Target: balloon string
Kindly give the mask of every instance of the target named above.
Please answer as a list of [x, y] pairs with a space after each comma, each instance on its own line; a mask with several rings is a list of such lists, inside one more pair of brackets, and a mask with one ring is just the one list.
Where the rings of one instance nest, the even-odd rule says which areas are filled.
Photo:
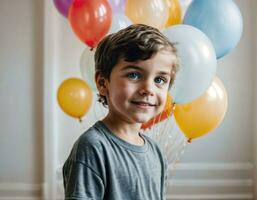
[[[168, 128], [169, 122], [172, 118], [174, 109], [174, 105], [173, 103], [172, 108], [170, 115], [166, 118], [168, 119], [165, 119], [165, 123], [164, 127], [162, 131], [163, 135], [167, 135], [169, 133]], [[173, 125], [172, 128], [173, 130]]]
[[159, 121], [160, 124], [161, 117], [163, 113], [163, 111], [162, 111], [159, 116], [154, 118], [155, 120], [153, 126], [155, 132], [158, 139], [157, 138], [158, 141], [161, 140], [161, 134], [163, 134], [159, 131], [160, 127], [161, 126], [157, 125]]
[[174, 138], [174, 133], [173, 131], [175, 127], [174, 122], [173, 123], [171, 116], [170, 119], [170, 124], [165, 131], [166, 132], [168, 133], [166, 134], [168, 138], [165, 138], [166, 142], [166, 145], [165, 143], [163, 150], [164, 148], [164, 152], [169, 152], [169, 147], [171, 147], [171, 143], [170, 145], [167, 141], [172, 140], [170, 139]]
[[177, 166], [180, 161], [181, 156], [184, 152], [187, 146], [187, 144], [190, 144], [184, 139], [183, 138], [183, 143], [182, 147], [178, 153], [177, 153], [175, 157], [175, 161], [174, 164], [170, 165], [172, 166], [171, 172], [169, 169], [168, 172], [168, 179], [169, 179], [174, 176], [174, 174], [176, 170], [175, 170]]
[[166, 112], [162, 111], [158, 116], [154, 117], [150, 125], [149, 124], [149, 128], [147, 128], [144, 130], [141, 131], [143, 132], [147, 132], [145, 131], [149, 130], [149, 134], [158, 141], [163, 133], [165, 134], [164, 130], [165, 130], [167, 123], [168, 120], [169, 122], [169, 118], [172, 116], [174, 109], [175, 103], [173, 103], [172, 106], [171, 112], [167, 118], [162, 121], [165, 121], [166, 122], [164, 127], [161, 126], [157, 123], [161, 123], [161, 119], [164, 114], [166, 114]]
[[[170, 147], [174, 146], [173, 145], [177, 139], [179, 135], [177, 131], [174, 131], [175, 127], [175, 123], [173, 119], [174, 118], [175, 102], [173, 105], [172, 112], [168, 120], [167, 121], [167, 122], [170, 121], [169, 124], [170, 126], [164, 131], [168, 133], [167, 137], [169, 137], [172, 142], [170, 145], [167, 141], [165, 146], [164, 148], [164, 152], [168, 152], [170, 153], [172, 148], [169, 150], [169, 146]], [[168, 142], [168, 139], [167, 140]]]
[[168, 146], [167, 137], [170, 137], [170, 132], [172, 129], [172, 127], [170, 127], [171, 120], [171, 116], [168, 116], [167, 120], [166, 118], [164, 124], [163, 128], [161, 125], [159, 125], [160, 129], [162, 127], [162, 129], [160, 133], [162, 136], [160, 138], [160, 143], [159, 141], [160, 146], [164, 151], [164, 153], [167, 146]]
[[[165, 122], [163, 129], [160, 131], [162, 131], [161, 135], [162, 133], [162, 139], [161, 143], [164, 139], [164, 143], [166, 141], [166, 137], [170, 137], [170, 136], [172, 133], [174, 126], [174, 125], [171, 120], [172, 120], [173, 113], [175, 104], [173, 102], [171, 112], [169, 116], [167, 116], [167, 119], [166, 117], [164, 124]], [[167, 149], [168, 144], [167, 141], [163, 148], [164, 150]], [[171, 126], [171, 127], [169, 126], [170, 124]]]
[[[158, 136], [156, 128], [154, 125], [157, 117], [154, 117], [152, 122], [149, 127], [150, 128], [147, 128], [150, 130], [150, 134], [154, 137], [153, 138], [157, 139], [157, 134]], [[146, 131], [148, 129], [145, 130], [143, 131]]]
[[[173, 103], [171, 107], [171, 113], [167, 116], [168, 117], [161, 122], [161, 119], [164, 114], [168, 114], [166, 112], [162, 111], [158, 116], [154, 117], [151, 123], [149, 128], [148, 128], [148, 134], [159, 144], [160, 148], [161, 148], [164, 150], [166, 149], [168, 145], [167, 143], [166, 136], [169, 137], [173, 137], [169, 135], [172, 133], [172, 129], [174, 128], [173, 123], [171, 123], [173, 113], [175, 105], [175, 103]], [[147, 131], [147, 130], [142, 130], [145, 132]], [[170, 126], [171, 124], [171, 128]], [[165, 142], [166, 140], [166, 144]]]
[[[179, 137], [180, 135], [178, 131], [174, 131], [176, 132], [173, 134], [174, 136], [170, 137], [174, 139], [171, 139], [171, 143], [169, 144], [170, 148], [168, 149], [167, 147], [167, 151], [166, 155], [168, 156], [166, 156], [168, 163], [172, 163], [172, 159], [171, 155], [172, 157], [173, 150], [174, 150], [176, 149], [178, 145], [179, 145], [181, 144], [176, 145], [177, 143], [175, 142], [179, 140]], [[171, 156], [171, 159], [170, 158]]]
[[[162, 112], [159, 116], [158, 120], [155, 121], [157, 121], [154, 127], [156, 127], [155, 130], [156, 132], [154, 133], [158, 134], [155, 136], [157, 136], [157, 140], [161, 140], [165, 139], [164, 136], [165, 134], [166, 136], [168, 131], [166, 131], [167, 129], [169, 120], [173, 114], [175, 104], [174, 103], [172, 104], [171, 113], [166, 117], [168, 118], [164, 119], [164, 127], [163, 127], [159, 124], [160, 125], [156, 125], [157, 123], [161, 123], [161, 118], [163, 114], [167, 114], [167, 113], [162, 111]], [[162, 137], [160, 136], [163, 135]]]

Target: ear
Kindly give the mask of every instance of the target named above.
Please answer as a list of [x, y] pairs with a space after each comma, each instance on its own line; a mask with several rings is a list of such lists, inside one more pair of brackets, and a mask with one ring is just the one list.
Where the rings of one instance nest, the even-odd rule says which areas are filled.
[[100, 95], [105, 96], [107, 95], [107, 82], [106, 78], [104, 78], [102, 74], [98, 71], [95, 74], [95, 82]]

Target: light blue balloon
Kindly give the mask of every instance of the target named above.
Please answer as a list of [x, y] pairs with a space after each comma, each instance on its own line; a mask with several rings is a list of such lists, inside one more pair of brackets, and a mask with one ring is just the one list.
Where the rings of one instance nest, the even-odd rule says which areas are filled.
[[201, 96], [208, 88], [211, 84], [216, 73], [216, 69], [217, 63], [215, 51], [213, 46], [211, 42], [207, 36], [200, 30], [188, 25], [176, 25], [164, 30], [164, 34], [171, 42], [176, 43], [177, 52], [180, 62], [179, 72], [178, 70], [174, 84], [171, 89], [171, 95], [175, 103], [182, 104], [190, 102]]
[[220, 58], [227, 54], [236, 47], [241, 37], [243, 28], [243, 23], [242, 16], [239, 9], [235, 3], [231, 0], [193, 0], [187, 10], [184, 17], [183, 23], [193, 26], [199, 29], [205, 33], [209, 37], [212, 42], [216, 52], [217, 58]]

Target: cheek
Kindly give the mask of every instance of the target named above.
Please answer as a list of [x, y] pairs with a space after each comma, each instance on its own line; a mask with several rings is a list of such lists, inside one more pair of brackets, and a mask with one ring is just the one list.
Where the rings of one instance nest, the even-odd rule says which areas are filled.
[[116, 87], [114, 92], [118, 94], [123, 96], [125, 99], [125, 97], [129, 97], [130, 95], [134, 93], [135, 89], [135, 86], [132, 84], [120, 81], [121, 82], [117, 82], [115, 87]]
[[125, 84], [122, 82], [118, 82], [115, 84], [111, 85], [111, 90], [109, 91], [110, 93], [109, 92], [109, 97], [116, 102], [122, 103], [123, 101], [123, 103], [127, 100], [129, 100], [133, 93], [133, 87], [132, 89], [131, 85]]
[[159, 100], [160, 108], [161, 109], [163, 110], [165, 106], [167, 98], [167, 92], [163, 93], [162, 92], [159, 96]]
[[166, 103], [162, 103], [162, 105], [160, 105], [158, 111], [160, 112], [164, 110], [165, 104]]

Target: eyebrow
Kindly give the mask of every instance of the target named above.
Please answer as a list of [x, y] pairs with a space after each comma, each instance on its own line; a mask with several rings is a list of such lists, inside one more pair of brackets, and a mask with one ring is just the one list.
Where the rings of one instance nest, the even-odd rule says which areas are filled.
[[126, 66], [123, 68], [122, 67], [122, 71], [129, 70], [130, 69], [134, 69], [142, 71], [144, 70], [140, 67], [135, 65], [128, 65]]
[[[135, 65], [128, 65], [126, 66], [123, 68], [122, 67], [122, 71], [124, 71], [132, 69], [142, 71], [143, 71], [145, 70], [140, 67]], [[160, 71], [156, 74], [165, 75], [171, 76], [171, 72], [169, 73], [164, 71]]]

